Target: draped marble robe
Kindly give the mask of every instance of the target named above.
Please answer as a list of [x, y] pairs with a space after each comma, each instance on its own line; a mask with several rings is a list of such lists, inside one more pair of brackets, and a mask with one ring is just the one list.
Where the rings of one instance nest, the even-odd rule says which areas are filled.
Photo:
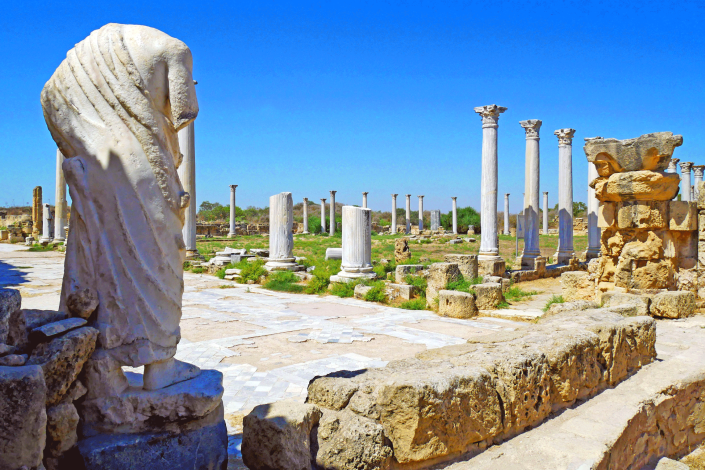
[[71, 50], [42, 90], [41, 101], [47, 126], [59, 148], [66, 158], [63, 167], [72, 200], [71, 225], [67, 247], [60, 308], [65, 310], [67, 295], [87, 287], [97, 292], [100, 303], [90, 321], [100, 330], [99, 345], [123, 365], [138, 366], [168, 359], [174, 355], [179, 341], [185, 248], [182, 235], [184, 212], [190, 198], [183, 190], [177, 172], [181, 159], [176, 132], [194, 120], [198, 112], [190, 51], [184, 43], [155, 29], [143, 26], [108, 24], [90, 35]]

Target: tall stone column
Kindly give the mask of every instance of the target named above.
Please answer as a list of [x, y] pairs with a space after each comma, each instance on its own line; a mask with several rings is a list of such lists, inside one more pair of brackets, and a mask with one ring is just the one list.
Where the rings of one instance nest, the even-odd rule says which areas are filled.
[[509, 235], [511, 234], [510, 229], [510, 224], [509, 203], [509, 199], [510, 193], [506, 193], [505, 195], [504, 204], [504, 230], [503, 234], [505, 235]]
[[363, 195], [363, 199], [362, 206], [363, 208], [367, 208], [368, 207], [367, 196], [368, 196], [368, 192], [363, 192], [362, 195]]
[[693, 186], [695, 190], [694, 193], [694, 199], [696, 202], [699, 197], [699, 186], [703, 179], [703, 174], [705, 169], [705, 165], [695, 165], [691, 168], [693, 168], [694, 182]]
[[[497, 227], [497, 199], [498, 169], [498, 153], [497, 148], [498, 120], [501, 113], [505, 112], [508, 108], [494, 105], [475, 107], [474, 111], [480, 115], [482, 119], [483, 138], [482, 143], [481, 206], [481, 245], [479, 251], [478, 261], [489, 261], [495, 263], [491, 269], [486, 269], [489, 264], [479, 266], [485, 275], [489, 271], [499, 272], [500, 268], [498, 262], [503, 261], [499, 255]], [[503, 264], [500, 270], [504, 271]]]
[[548, 192], [543, 192], [543, 196], [542, 219], [542, 230], [544, 235], [548, 235]]
[[[189, 206], [185, 209], [184, 216], [184, 225], [182, 231], [186, 252], [186, 259], [193, 259], [199, 257], [196, 243], [197, 239], [197, 207], [196, 190], [195, 167], [195, 133], [194, 122], [191, 122], [189, 125], [178, 132], [179, 149], [183, 156], [181, 164], [178, 170], [178, 174], [184, 190], [190, 195]], [[233, 227], [231, 218], [231, 233]]]
[[452, 230], [453, 234], [457, 235], [458, 234], [457, 213], [457, 197], [451, 197], [452, 201]]
[[64, 243], [66, 240], [65, 233], [65, 228], [67, 221], [66, 215], [67, 211], [67, 203], [66, 192], [67, 188], [62, 166], [64, 160], [64, 156], [59, 149], [57, 149], [56, 162], [56, 177], [55, 208], [55, 217], [54, 240], [55, 243]]
[[52, 241], [51, 234], [50, 235], [51, 229], [50, 225], [51, 215], [50, 204], [44, 203], [43, 206], [43, 227], [42, 236], [39, 241], [42, 243], [47, 243]]
[[406, 198], [406, 234], [410, 234], [411, 230], [411, 224], [410, 220], [411, 214], [411, 206], [410, 199], [411, 195], [407, 193]]
[[419, 201], [419, 221], [418, 223], [420, 232], [423, 231], [423, 195], [418, 195]]
[[308, 198], [303, 198], [303, 234], [309, 234], [308, 219]]
[[40, 235], [43, 221], [42, 187], [38, 186], [33, 189], [32, 221], [33, 225], [32, 235], [37, 241]]
[[588, 246], [586, 252], [586, 261], [595, 258], [600, 257], [601, 251], [601, 230], [598, 225], [597, 214], [599, 206], [599, 202], [595, 196], [595, 190], [589, 184], [599, 176], [597, 169], [594, 164], [588, 163], [587, 215], [588, 223]]
[[397, 198], [398, 194], [392, 194], [392, 204], [391, 227], [391, 233], [396, 235], [397, 231]]
[[524, 203], [525, 244], [520, 261], [522, 269], [535, 269], [535, 259], [541, 256], [539, 241], [539, 222], [538, 218], [539, 206], [540, 167], [539, 132], [542, 121], [537, 119], [520, 121], [520, 125], [526, 130], [525, 179], [526, 185]]
[[335, 214], [336, 210], [335, 199], [335, 195], [337, 191], [332, 191], [331, 189], [330, 194], [330, 231], [329, 233], [332, 237], [336, 231], [336, 225]]
[[676, 158], [672, 158], [669, 163], [668, 168], [664, 171], [667, 173], [677, 173], [677, 165], [680, 160], [681, 159]]
[[238, 185], [230, 185], [230, 227], [228, 237], [233, 239], [236, 235], [236, 189]]
[[691, 201], [691, 190], [690, 192], [691, 184], [691, 170], [693, 163], [691, 162], [680, 162], [681, 174], [681, 201]]
[[321, 198], [321, 233], [325, 233], [327, 232], [326, 227], [326, 207], [325, 209], [326, 200], [325, 198]]
[[276, 270], [295, 270], [297, 266], [293, 254], [293, 200], [290, 192], [285, 192], [271, 196], [269, 200], [270, 209], [269, 226], [269, 258], [264, 267], [269, 271]]
[[372, 214], [370, 209], [351, 206], [342, 206], [342, 256], [341, 271], [335, 276], [330, 277], [332, 282], [346, 282], [360, 278], [376, 278], [371, 262], [371, 226]]
[[573, 201], [572, 168], [572, 140], [575, 133], [575, 129], [567, 128], [555, 130], [554, 134], [558, 137], [559, 147], [559, 170], [558, 174], [559, 180], [559, 237], [558, 248], [554, 258], [558, 264], [568, 264], [574, 256], [573, 233]]

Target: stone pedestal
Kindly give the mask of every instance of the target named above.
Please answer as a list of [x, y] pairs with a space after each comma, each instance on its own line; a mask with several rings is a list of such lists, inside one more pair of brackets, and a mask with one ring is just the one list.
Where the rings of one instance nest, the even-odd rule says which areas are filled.
[[45, 203], [43, 206], [43, 227], [42, 236], [39, 240], [40, 243], [48, 243], [52, 241], [51, 234], [51, 212], [50, 205]]
[[680, 162], [681, 174], [681, 187], [680, 191], [681, 195], [681, 201], [691, 201], [691, 193], [690, 189], [692, 185], [691, 182], [691, 169], [694, 163], [690, 162]]
[[391, 233], [396, 235], [397, 231], [397, 198], [398, 194], [392, 194], [392, 201], [391, 224]]
[[406, 229], [405, 233], [410, 235], [411, 231], [411, 214], [410, 199], [411, 195], [407, 193], [406, 198]]
[[585, 254], [587, 261], [600, 256], [601, 248], [601, 230], [598, 224], [598, 212], [599, 202], [596, 198], [594, 188], [590, 186], [591, 182], [598, 178], [598, 173], [594, 164], [588, 163], [587, 217], [588, 227], [588, 246]]
[[64, 243], [66, 240], [65, 231], [65, 227], [67, 223], [67, 219], [66, 215], [67, 211], [66, 186], [66, 182], [63, 171], [62, 166], [64, 160], [64, 156], [59, 149], [57, 149], [56, 162], [56, 175], [55, 210], [54, 243]]
[[539, 189], [540, 177], [539, 130], [543, 121], [536, 119], [532, 119], [519, 122], [526, 132], [525, 181], [524, 214], [524, 234], [525, 244], [521, 256], [517, 261], [523, 269], [533, 270], [535, 266], [535, 259], [541, 256], [539, 244], [539, 222], [538, 218], [539, 206]]
[[431, 220], [431, 230], [434, 231], [438, 231], [441, 226], [440, 219], [441, 213], [440, 215], [440, 210], [434, 210], [430, 212]]
[[367, 198], [368, 192], [363, 192], [362, 195], [363, 195], [362, 206], [363, 208], [367, 208], [368, 206]]
[[506, 193], [505, 195], [504, 204], [504, 232], [503, 230], [504, 235], [510, 235], [510, 227], [509, 216], [510, 218], [509, 209], [509, 199], [510, 193]]
[[308, 219], [308, 198], [303, 198], [303, 234], [309, 234]]
[[[573, 234], [573, 200], [572, 177], [572, 141], [575, 131], [574, 129], [567, 128], [557, 130], [553, 133], [558, 136], [559, 144], [559, 237], [558, 249], [554, 257], [558, 264], [569, 264], [570, 260], [574, 257]], [[543, 215], [546, 219], [548, 215]]]
[[348, 206], [343, 206], [342, 211], [342, 246], [343, 252], [341, 270], [336, 276], [331, 276], [331, 282], [348, 282], [355, 279], [362, 278], [374, 279], [376, 275], [371, 264], [371, 209]]
[[478, 260], [483, 261], [503, 261], [499, 256], [497, 226], [497, 194], [498, 172], [497, 145], [497, 132], [499, 115], [506, 111], [506, 107], [494, 105], [473, 108], [475, 112], [481, 115], [483, 132], [482, 149], [481, 212], [481, 243]]
[[326, 227], [326, 210], [325, 203], [326, 205], [326, 200], [325, 198], [321, 198], [321, 233], [325, 233], [327, 232]]
[[452, 197], [452, 230], [453, 234], [457, 235], [458, 233], [457, 216], [457, 197]]
[[[196, 243], [197, 237], [197, 210], [195, 168], [195, 135], [194, 122], [191, 122], [187, 127], [178, 132], [179, 147], [183, 157], [178, 173], [184, 190], [189, 194], [189, 206], [185, 209], [184, 216], [184, 225], [182, 230], [185, 246], [187, 260], [200, 258]], [[231, 232], [233, 231], [232, 216], [231, 218]]]
[[335, 199], [335, 195], [337, 191], [332, 191], [331, 189], [330, 194], [330, 222], [329, 233], [331, 236], [335, 234], [336, 230], [336, 225], [335, 214], [336, 210]]
[[233, 239], [236, 235], [236, 189], [238, 185], [230, 185], [230, 225], [228, 237]]
[[284, 192], [270, 197], [269, 261], [264, 266], [268, 271], [277, 270], [297, 270], [297, 266], [293, 252], [293, 201], [291, 193]]
[[423, 231], [423, 212], [424, 214], [423, 205], [423, 195], [418, 195], [419, 201], [419, 215], [418, 222], [419, 232]]

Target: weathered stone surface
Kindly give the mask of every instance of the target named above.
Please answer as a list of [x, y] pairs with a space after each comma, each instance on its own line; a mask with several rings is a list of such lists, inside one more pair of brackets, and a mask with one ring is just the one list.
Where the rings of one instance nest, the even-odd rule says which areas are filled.
[[685, 318], [694, 314], [696, 306], [696, 300], [693, 292], [683, 291], [672, 291], [668, 292], [662, 292], [655, 295], [651, 300], [650, 311], [651, 315], [656, 317], [675, 318]]
[[105, 397], [118, 396], [129, 387], [128, 381], [119, 363], [103, 349], [98, 348], [86, 362], [82, 371], [81, 378], [85, 385], [88, 391], [86, 400], [90, 400], [99, 397]]
[[90, 327], [83, 327], [72, 331], [47, 343], [41, 343], [33, 351], [28, 361], [28, 365], [39, 365], [43, 368], [47, 389], [47, 406], [56, 404], [65, 395], [72, 383], [76, 380], [86, 361], [94, 351], [99, 331]]
[[599, 228], [607, 228], [612, 227], [615, 223], [616, 219], [617, 207], [617, 203], [613, 202], [600, 202], [597, 215], [598, 216], [597, 223]]
[[404, 284], [388, 283], [385, 288], [387, 296], [390, 300], [401, 299], [405, 300], [409, 300], [413, 298], [415, 290], [414, 286]]
[[486, 260], [478, 259], [478, 271], [479, 275], [484, 275], [486, 274], [494, 276], [503, 276], [506, 270], [506, 262], [502, 259], [496, 259]]
[[475, 296], [471, 293], [447, 290], [441, 290], [439, 293], [439, 308], [438, 313], [442, 316], [454, 318], [471, 318], [477, 316], [479, 312], [475, 300]]
[[627, 287], [635, 289], [659, 289], [666, 288], [673, 284], [673, 265], [668, 261], [662, 259], [657, 261], [653, 261], [639, 262], [636, 268], [632, 270], [630, 282], [616, 283], [617, 287]]
[[546, 317], [556, 315], [565, 312], [569, 312], [580, 311], [590, 309], [594, 309], [599, 307], [598, 303], [592, 300], [579, 300], [575, 301], [571, 301], [560, 303], [553, 303], [542, 317]]
[[648, 296], [612, 291], [602, 293], [601, 300], [602, 306], [607, 308], [613, 311], [613, 307], [624, 305], [630, 305], [636, 307], [636, 315], [643, 315], [641, 316], [649, 315], [650, 310], [651, 298]]
[[321, 415], [320, 409], [315, 405], [289, 401], [283, 401], [270, 404], [256, 406], [243, 420], [244, 427], [242, 448], [243, 462], [252, 470], [303, 470], [310, 469], [312, 456], [310, 442], [312, 429], [318, 425]]
[[334, 373], [324, 377], [318, 377], [311, 381], [308, 388], [308, 397], [307, 402], [311, 403], [334, 410], [340, 410], [346, 407], [354, 393], [359, 389], [359, 385], [353, 381], [347, 380], [353, 375], [344, 371], [340, 372]]
[[438, 296], [439, 290], [444, 290], [449, 282], [453, 282], [460, 279], [461, 274], [457, 264], [453, 263], [434, 263], [429, 266], [428, 271], [426, 296], [428, 304], [431, 305]]
[[210, 414], [220, 406], [223, 393], [222, 373], [214, 370], [203, 370], [199, 375], [192, 379], [177, 383], [168, 387], [155, 390], [145, 390], [137, 388], [130, 388], [118, 396], [84, 399], [79, 406], [80, 413], [84, 422], [83, 435], [90, 436], [105, 433], [127, 433], [150, 432], [165, 430], [175, 433], [179, 428], [180, 424], [202, 418]]
[[366, 286], [362, 284], [359, 284], [354, 287], [354, 298], [364, 300], [365, 295], [374, 287], [370, 286]]
[[66, 307], [71, 315], [75, 317], [79, 317], [84, 319], [88, 319], [98, 306], [99, 302], [97, 292], [90, 288], [85, 288], [69, 294], [66, 299]]
[[399, 284], [404, 283], [406, 276], [411, 275], [417, 274], [425, 269], [423, 265], [398, 265], [395, 270], [395, 282]]
[[27, 361], [28, 357], [27, 355], [10, 354], [0, 358], [0, 366], [21, 366], [25, 365], [26, 361]]
[[[668, 222], [669, 206], [673, 201], [627, 201], [625, 202], [616, 203], [617, 209], [617, 228], [622, 229], [638, 228], [651, 229], [667, 228]], [[609, 203], [600, 203], [604, 205]]]
[[680, 178], [678, 174], [648, 171], [635, 171], [624, 173], [615, 173], [608, 177], [599, 177], [589, 185], [595, 189], [595, 197], [600, 201], [610, 201], [614, 202], [640, 200], [661, 201], [669, 201], [675, 197], [679, 189]]
[[637, 260], [656, 260], [662, 258], [664, 254], [663, 245], [663, 240], [651, 231], [645, 232], [641, 231], [636, 233], [634, 239], [624, 244], [619, 255], [622, 259]]
[[0, 468], [6, 469], [35, 468], [40, 465], [46, 441], [46, 387], [43, 373], [41, 368], [37, 366], [26, 366], [24, 367], [0, 367]]
[[660, 459], [654, 470], [690, 470], [690, 466], [675, 460], [670, 459], [665, 457]]
[[10, 326], [9, 325], [11, 315], [21, 309], [21, 296], [19, 291], [15, 289], [0, 288], [0, 343], [7, 343]]
[[448, 254], [444, 256], [444, 262], [457, 264], [460, 271], [464, 278], [469, 281], [478, 277], [478, 264], [477, 255], [473, 254]]
[[8, 339], [8, 343], [17, 347], [18, 351], [25, 351], [29, 346], [29, 335], [32, 330], [40, 327], [49, 323], [60, 321], [67, 318], [66, 313], [52, 310], [42, 310], [24, 309], [17, 311], [11, 315], [10, 322], [10, 329]]
[[216, 422], [197, 428], [178, 433], [159, 432], [153, 433], [102, 435], [84, 439], [78, 442], [75, 458], [77, 462], [75, 467], [87, 470], [132, 470], [137, 469], [160, 470], [217, 470], [225, 469], [227, 462], [227, 430], [222, 416]]
[[499, 303], [504, 301], [502, 286], [500, 283], [481, 283], [473, 286], [473, 289], [476, 293], [476, 305], [479, 310], [484, 310], [495, 309]]
[[692, 231], [698, 229], [698, 222], [697, 203], [685, 201], [669, 201], [669, 229], [677, 231]]
[[675, 148], [682, 145], [683, 139], [681, 135], [674, 135], [670, 132], [660, 132], [656, 133], [646, 134], [636, 138], [621, 140], [610, 138], [605, 139], [598, 137], [587, 140], [584, 149], [588, 162], [594, 163], [600, 176], [607, 176], [621, 172], [629, 172], [641, 170], [666, 170]]
[[579, 271], [570, 271], [568, 272], [564, 272], [561, 276], [561, 280], [563, 292], [562, 294], [563, 298], [566, 302], [570, 302], [578, 300], [594, 300], [595, 288], [594, 283], [590, 280], [587, 272]]
[[395, 240], [395, 259], [396, 263], [403, 262], [411, 258], [411, 252], [408, 245], [408, 238], [405, 237]]
[[79, 415], [73, 403], [62, 401], [62, 402], [47, 409], [47, 440], [45, 452], [45, 457], [58, 457], [75, 445], [77, 441], [77, 428], [79, 421]]
[[80, 318], [68, 318], [68, 319], [44, 325], [35, 329], [30, 332], [30, 341], [40, 342], [48, 340], [50, 338], [55, 337], [69, 331], [87, 325], [87, 320]]

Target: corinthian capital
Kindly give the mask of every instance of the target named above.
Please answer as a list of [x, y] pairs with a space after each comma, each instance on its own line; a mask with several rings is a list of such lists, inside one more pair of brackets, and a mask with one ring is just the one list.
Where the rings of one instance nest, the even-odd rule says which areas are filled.
[[679, 165], [681, 169], [681, 173], [690, 173], [692, 166], [693, 166], [693, 162], [680, 162]]
[[483, 127], [497, 127], [498, 123], [499, 115], [507, 110], [507, 108], [499, 106], [493, 104], [489, 105], [477, 107], [474, 108], [474, 112], [478, 113], [482, 118]]
[[705, 165], [693, 165], [692, 167], [694, 176], [697, 178], [702, 178], [705, 169]]
[[528, 120], [520, 121], [520, 125], [525, 129], [526, 133], [526, 139], [533, 138], [539, 138], [539, 131], [543, 121], [536, 119], [530, 119]]
[[572, 140], [576, 131], [575, 129], [567, 128], [559, 129], [553, 132], [558, 137], [559, 145], [572, 145]]

